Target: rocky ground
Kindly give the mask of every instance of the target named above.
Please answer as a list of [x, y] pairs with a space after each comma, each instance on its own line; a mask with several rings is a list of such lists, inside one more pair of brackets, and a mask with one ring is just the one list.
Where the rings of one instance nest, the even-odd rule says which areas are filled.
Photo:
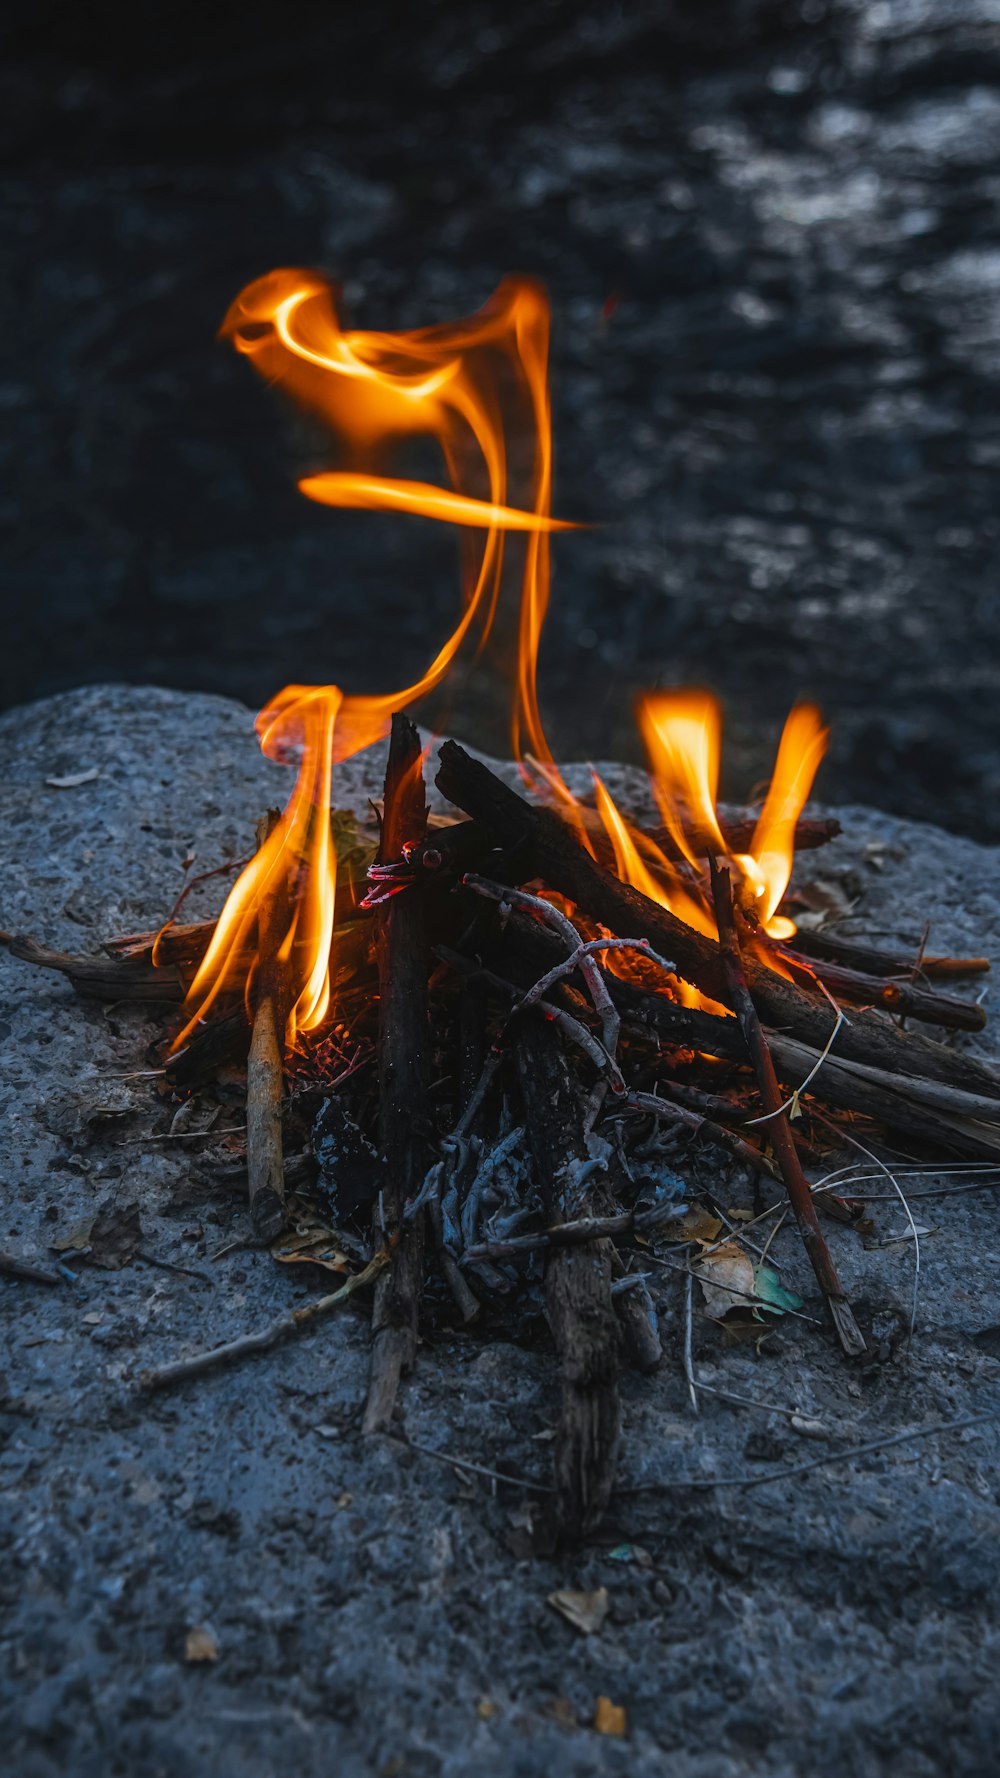
[[[1000, 841], [1000, 764], [993, 724], [1000, 631], [995, 585], [998, 471], [1000, 20], [994, 0], [673, 0], [448, 1], [344, 7], [304, 0], [293, 20], [260, 0], [230, 10], [101, 0], [84, 13], [44, 0], [0, 25], [4, 323], [0, 345], [0, 528], [9, 560], [0, 701], [10, 704], [93, 680], [126, 678], [225, 693], [259, 705], [286, 681], [334, 680], [360, 692], [409, 683], [452, 624], [458, 596], [454, 541], [430, 526], [320, 510], [297, 496], [294, 473], [325, 458], [326, 441], [301, 435], [214, 333], [238, 289], [276, 264], [321, 265], [344, 282], [346, 310], [359, 327], [411, 326], [469, 312], [513, 269], [540, 275], [553, 296], [557, 510], [602, 528], [558, 541], [556, 590], [542, 658], [541, 696], [559, 754], [635, 756], [629, 694], [644, 681], [711, 683], [728, 702], [730, 796], [767, 774], [776, 731], [794, 696], [819, 697], [836, 733], [824, 793]], [[473, 742], [504, 745], [497, 711], [489, 735], [481, 686]]]
[[[772, 1472], [899, 1431], [1000, 1412], [1000, 1296], [994, 1188], [921, 1198], [971, 1181], [969, 1174], [905, 1179], [922, 1237], [916, 1336], [906, 1339], [915, 1263], [904, 1214], [883, 1178], [873, 1180], [870, 1235], [828, 1224], [837, 1260], [873, 1338], [874, 1362], [859, 1374], [842, 1364], [821, 1321], [788, 1318], [762, 1348], [726, 1347], [714, 1323], [697, 1320], [694, 1358], [701, 1383], [746, 1398], [743, 1406], [705, 1394], [691, 1413], [678, 1352], [679, 1281], [666, 1274], [659, 1302], [667, 1357], [656, 1377], [626, 1379], [622, 1491], [597, 1543], [556, 1557], [529, 1554], [533, 1494], [356, 1435], [369, 1349], [365, 1313], [352, 1307], [274, 1354], [152, 1400], [136, 1387], [141, 1369], [252, 1328], [312, 1292], [260, 1251], [211, 1255], [248, 1231], [243, 1207], [202, 1173], [203, 1143], [165, 1140], [172, 1115], [140, 1073], [155, 1027], [134, 1010], [79, 1002], [62, 981], [0, 954], [6, 1166], [0, 1245], [37, 1261], [105, 1205], [115, 1227], [138, 1214], [140, 1244], [117, 1270], [69, 1258], [77, 1277], [56, 1289], [0, 1279], [4, 1343], [0, 1461], [0, 1742], [17, 1777], [269, 1778], [277, 1768], [395, 1778], [607, 1773], [696, 1778], [987, 1775], [995, 1771], [1000, 1533], [996, 1423], [966, 1426], [781, 1480]], [[284, 792], [282, 771], [258, 758], [248, 710], [223, 698], [105, 687], [74, 692], [0, 717], [0, 822], [8, 841], [0, 921], [72, 949], [155, 923], [173, 902], [193, 850], [201, 868], [244, 850], [260, 810]], [[887, 939], [913, 944], [933, 916], [933, 943], [1000, 957], [997, 851], [855, 808], [822, 868], [859, 900], [857, 922]], [[553, 1371], [546, 1351], [455, 1336], [428, 1342], [400, 1401], [401, 1426], [418, 1444], [545, 1480]], [[602, 1588], [611, 1607], [602, 1629], [584, 1637], [546, 1603], [552, 1590]], [[783, 1275], [817, 1315], [812, 1279], [791, 1233], [778, 1238]], [[362, 760], [340, 774], [339, 797], [352, 804], [378, 786], [382, 763]], [[627, 1740], [595, 1732], [598, 1698], [625, 1708]], [[93, 769], [99, 776], [62, 790], [46, 781]]]

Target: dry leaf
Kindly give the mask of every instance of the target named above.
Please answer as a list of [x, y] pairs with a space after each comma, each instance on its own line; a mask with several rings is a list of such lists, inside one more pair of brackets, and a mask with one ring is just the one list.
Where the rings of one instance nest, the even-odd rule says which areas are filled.
[[670, 1225], [667, 1237], [670, 1241], [711, 1243], [718, 1236], [723, 1227], [721, 1220], [709, 1212], [700, 1202], [694, 1201], [689, 1205], [682, 1219]]
[[190, 1663], [213, 1662], [217, 1660], [219, 1651], [216, 1637], [207, 1627], [197, 1626], [188, 1631], [185, 1643], [185, 1660]]
[[609, 1612], [609, 1597], [607, 1588], [602, 1587], [592, 1591], [557, 1590], [549, 1595], [547, 1601], [556, 1610], [576, 1629], [585, 1635], [591, 1635], [599, 1631]]
[[289, 1237], [284, 1235], [270, 1249], [272, 1257], [280, 1263], [288, 1265], [307, 1263], [318, 1266], [335, 1273], [341, 1274], [350, 1271], [350, 1257], [341, 1250], [332, 1231], [319, 1227]]
[[754, 1268], [750, 1259], [735, 1242], [726, 1242], [698, 1261], [693, 1270], [702, 1287], [706, 1311], [710, 1318], [720, 1320], [732, 1309], [743, 1307], [756, 1296]]
[[49, 777], [45, 779], [46, 786], [61, 789], [72, 789], [94, 781], [101, 775], [99, 769], [95, 767], [80, 772], [59, 777]]
[[69, 1233], [50, 1244], [52, 1250], [61, 1253], [72, 1252], [87, 1256], [93, 1264], [103, 1269], [118, 1270], [128, 1264], [141, 1244], [142, 1236], [138, 1203], [118, 1206], [113, 1199], [107, 1199], [98, 1207], [97, 1211], [74, 1226]]
[[627, 1732], [626, 1708], [614, 1704], [610, 1699], [603, 1695], [598, 1697], [595, 1710], [593, 1726], [597, 1733], [608, 1736], [623, 1738]]

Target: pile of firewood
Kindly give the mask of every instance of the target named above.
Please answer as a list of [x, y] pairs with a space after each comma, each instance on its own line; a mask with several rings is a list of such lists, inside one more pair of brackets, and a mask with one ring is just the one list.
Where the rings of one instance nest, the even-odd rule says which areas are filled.
[[[413, 1364], [428, 1280], [461, 1323], [508, 1327], [519, 1312], [546, 1316], [558, 1358], [561, 1396], [554, 1478], [558, 1528], [572, 1536], [594, 1527], [612, 1494], [619, 1436], [618, 1369], [622, 1359], [650, 1371], [662, 1354], [642, 1263], [682, 1210], [686, 1157], [703, 1145], [787, 1193], [838, 1341], [849, 1358], [863, 1357], [866, 1343], [835, 1271], [818, 1212], [852, 1220], [864, 1206], [809, 1184], [802, 1164], [836, 1148], [838, 1129], [868, 1129], [927, 1155], [995, 1160], [1000, 1154], [1000, 1079], [974, 1058], [913, 1031], [913, 1021], [952, 1030], [980, 1030], [983, 1011], [939, 985], [988, 967], [981, 959], [899, 958], [822, 932], [780, 945], [757, 929], [723, 860], [705, 857], [720, 941], [703, 936], [617, 878], [604, 837], [524, 799], [453, 741], [442, 746], [436, 783], [463, 820], [429, 830], [418, 733], [407, 718], [393, 718], [380, 842], [366, 902], [338, 926], [333, 963], [335, 1018], [328, 1033], [293, 1059], [282, 1057], [283, 985], [269, 936], [276, 910], [260, 913], [252, 1007], [226, 1000], [164, 1071], [171, 1088], [186, 1094], [233, 1062], [247, 1064], [247, 1177], [254, 1224], [263, 1239], [281, 1235], [291, 1153], [322, 1151], [323, 1183], [363, 1265], [343, 1289], [267, 1332], [276, 1336], [373, 1280], [373, 1367], [364, 1423], [369, 1433], [389, 1428], [400, 1376]], [[154, 934], [114, 942], [102, 958], [70, 957], [18, 938], [15, 954], [65, 973], [83, 996], [179, 1004], [211, 937], [212, 923], [170, 927]], [[153, 1373], [151, 1383], [173, 1381], [235, 1352], [274, 1342], [257, 1336]], [[719, 1010], [685, 1006], [677, 983], [686, 982]], [[821, 844], [832, 824], [804, 824], [800, 840]]]

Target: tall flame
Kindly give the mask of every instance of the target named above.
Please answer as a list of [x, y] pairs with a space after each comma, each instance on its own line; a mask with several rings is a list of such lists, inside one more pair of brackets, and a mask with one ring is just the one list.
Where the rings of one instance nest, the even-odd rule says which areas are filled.
[[[269, 383], [276, 383], [329, 427], [353, 459], [352, 469], [326, 471], [300, 479], [299, 489], [319, 504], [419, 515], [486, 532], [482, 550], [466, 581], [464, 611], [458, 623], [423, 675], [411, 685], [377, 697], [344, 697], [336, 727], [335, 758], [343, 759], [387, 732], [391, 714], [437, 688], [471, 630], [478, 625], [480, 649], [491, 632], [500, 597], [506, 531], [526, 533], [520, 597], [518, 664], [512, 700], [511, 727], [515, 757], [524, 750], [552, 765], [537, 702], [537, 654], [550, 592], [549, 535], [573, 527], [551, 515], [552, 449], [548, 377], [549, 308], [544, 289], [528, 278], [507, 278], [479, 313], [454, 322], [396, 333], [343, 330], [330, 284], [314, 273], [280, 269], [246, 287], [231, 308], [221, 330]], [[376, 471], [383, 452], [413, 435], [430, 436], [440, 448], [449, 487], [386, 476]], [[528, 506], [511, 505], [508, 433], [515, 426], [532, 440]]]
[[[309, 475], [298, 483], [305, 496], [322, 504], [418, 515], [485, 533], [465, 580], [462, 616], [421, 677], [408, 686], [376, 696], [349, 696], [336, 687], [287, 687], [257, 719], [262, 751], [274, 758], [300, 757], [297, 781], [282, 820], [235, 884], [186, 1000], [187, 1021], [173, 1048], [182, 1048], [221, 992], [240, 987], [250, 996], [259, 910], [269, 901], [289, 908], [289, 928], [278, 940], [278, 957], [290, 985], [287, 1042], [322, 1023], [330, 998], [329, 968], [335, 909], [336, 863], [330, 836], [331, 768], [388, 733], [391, 715], [438, 687], [470, 633], [478, 628], [480, 650], [489, 638], [500, 599], [506, 531], [525, 533], [511, 725], [515, 756], [528, 749], [552, 793], [565, 791], [544, 735], [537, 700], [537, 653], [550, 590], [549, 535], [569, 526], [551, 515], [552, 450], [547, 371], [550, 310], [542, 286], [526, 278], [506, 279], [480, 313], [464, 320], [400, 333], [344, 331], [330, 284], [316, 274], [282, 269], [247, 286], [230, 309], [220, 330], [263, 376], [322, 419], [352, 458], [352, 468]], [[448, 487], [380, 474], [379, 456], [407, 436], [433, 437], [441, 451]], [[512, 504], [507, 431], [512, 423], [532, 439], [528, 505]]]
[[730, 858], [755, 904], [757, 921], [772, 938], [793, 937], [795, 924], [777, 912], [792, 873], [795, 827], [826, 749], [828, 734], [815, 707], [804, 703], [792, 709], [781, 736], [773, 777], [747, 853], [733, 853], [720, 828], [717, 807], [722, 725], [720, 704], [710, 693], [687, 690], [645, 693], [637, 702], [637, 720], [649, 759], [654, 792], [666, 829], [690, 871], [670, 861], [647, 835], [631, 831], [602, 783], [596, 783], [596, 807], [614, 850], [618, 875], [698, 930], [716, 937], [715, 921], [703, 876], [707, 853]]

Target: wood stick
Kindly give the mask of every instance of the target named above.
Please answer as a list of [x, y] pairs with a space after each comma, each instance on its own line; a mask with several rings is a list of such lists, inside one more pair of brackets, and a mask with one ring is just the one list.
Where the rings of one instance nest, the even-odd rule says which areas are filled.
[[[584, 1244], [553, 1249], [546, 1266], [546, 1305], [560, 1370], [561, 1403], [554, 1454], [558, 1530], [573, 1540], [591, 1532], [601, 1519], [613, 1491], [620, 1435], [616, 1318], [610, 1290], [612, 1275], [610, 1249], [606, 1242], [589, 1241]], [[589, 1161], [583, 1135], [583, 1110], [558, 1033], [542, 1018], [525, 1019], [517, 1036], [515, 1054], [527, 1129], [547, 1215], [552, 1225], [591, 1215], [598, 1209], [593, 1188], [574, 1190], [574, 1175]]]
[[[247, 1067], [247, 1164], [250, 1214], [256, 1233], [264, 1240], [274, 1240], [280, 1233], [285, 1221], [285, 1197], [282, 1118], [285, 1030], [288, 1014], [288, 986], [277, 955], [288, 928], [290, 915], [286, 892], [280, 887], [262, 901], [258, 914], [258, 958], [255, 985], [255, 1007]], [[281, 815], [273, 810], [258, 823], [258, 850], [263, 846]]]
[[[916, 1137], [950, 1153], [973, 1159], [994, 1159], [1000, 1152], [1000, 1108], [990, 1099], [962, 1088], [841, 1059], [838, 1042], [825, 1061], [809, 1093], [833, 1108], [860, 1113], [912, 1139]], [[746, 1063], [746, 1049], [736, 1019], [684, 1007], [664, 996], [605, 973], [604, 979], [621, 1014], [625, 1031], [649, 1042]], [[506, 981], [508, 995], [514, 982], [522, 991], [560, 959], [561, 946], [539, 923], [514, 910], [489, 955], [498, 975]], [[816, 1067], [821, 1051], [769, 1026], [766, 1036], [780, 1078], [791, 1088], [797, 1088]], [[564, 983], [558, 992], [566, 1000], [570, 992]], [[465, 958], [459, 966], [467, 971], [473, 966]]]
[[811, 958], [826, 959], [875, 976], [898, 977], [908, 980], [946, 980], [989, 973], [991, 965], [988, 959], [917, 955], [907, 957], [841, 934], [836, 928], [815, 930], [800, 927], [794, 938], [794, 950]]
[[[522, 881], [535, 874], [569, 898], [586, 914], [620, 936], [648, 937], [654, 948], [675, 961], [678, 975], [718, 1002], [726, 1002], [729, 986], [717, 941], [699, 933], [601, 867], [585, 851], [554, 810], [532, 806], [454, 742], [448, 740], [441, 749], [437, 783], [444, 796], [488, 826], [518, 860]], [[837, 1036], [838, 1054], [894, 1072], [966, 1086], [996, 1100], [1000, 1117], [1000, 1078], [979, 1063], [911, 1032], [901, 1033], [880, 1015], [860, 1008]], [[835, 1016], [828, 1001], [779, 976], [750, 953], [745, 957], [745, 971], [762, 1021], [822, 1051], [831, 1033]]]
[[710, 856], [713, 897], [730, 1002], [734, 1007], [769, 1119], [768, 1130], [789, 1197], [815, 1276], [827, 1303], [843, 1351], [850, 1359], [862, 1356], [867, 1349], [819, 1225], [816, 1208], [796, 1150], [769, 1049], [747, 981], [733, 906], [732, 881], [726, 867]]
[[58, 1286], [66, 1280], [59, 1274], [5, 1251], [0, 1251], [0, 1274], [26, 1282], [32, 1282], [49, 1286]]
[[877, 1006], [896, 1016], [912, 1017], [922, 1022], [953, 1030], [981, 1031], [987, 1022], [985, 1009], [976, 1003], [929, 990], [916, 981], [882, 977], [830, 960], [809, 957], [786, 945], [774, 945], [774, 951], [800, 982], [821, 981], [841, 1003], [858, 1006]]
[[175, 1004], [182, 1001], [186, 990], [182, 976], [173, 968], [154, 968], [148, 953], [119, 957], [74, 955], [45, 947], [29, 935], [13, 935], [7, 941], [11, 954], [38, 967], [56, 970], [65, 974], [79, 997], [114, 1002], [131, 1001], [159, 1004]]
[[253, 1354], [270, 1350], [343, 1303], [382, 1273], [390, 1258], [388, 1251], [381, 1249], [361, 1271], [352, 1276], [337, 1290], [311, 1303], [286, 1313], [265, 1327], [213, 1348], [141, 1373], [139, 1379], [140, 1387], [150, 1392], [176, 1385]]
[[[380, 998], [378, 1047], [381, 1190], [378, 1238], [399, 1239], [393, 1266], [376, 1287], [372, 1320], [374, 1343], [363, 1430], [368, 1435], [389, 1427], [401, 1376], [412, 1367], [416, 1354], [419, 1307], [424, 1268], [425, 1220], [422, 1213], [401, 1225], [406, 1201], [418, 1191], [430, 1161], [430, 1147], [422, 1135], [426, 1122], [431, 1057], [428, 1012], [428, 961], [422, 894], [415, 888], [386, 900], [378, 912], [377, 954]], [[388, 863], [402, 856], [404, 845], [421, 841], [427, 821], [420, 735], [408, 718], [398, 713], [393, 716], [385, 783], [385, 797], [379, 861]]]

